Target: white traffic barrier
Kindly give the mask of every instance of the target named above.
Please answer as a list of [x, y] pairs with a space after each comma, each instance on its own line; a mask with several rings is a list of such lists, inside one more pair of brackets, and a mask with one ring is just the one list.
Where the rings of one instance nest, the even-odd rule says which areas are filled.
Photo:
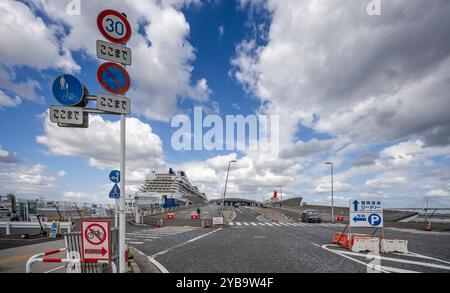
[[[57, 254], [61, 252], [66, 251], [66, 248], [63, 248], [51, 251], [37, 254], [33, 256], [27, 261], [26, 266], [26, 273], [32, 273], [32, 265], [37, 262], [46, 263], [64, 263], [68, 264], [81, 265], [82, 263], [91, 264], [111, 264], [112, 272], [117, 274], [117, 268], [114, 262], [99, 260], [93, 260], [75, 259], [53, 258], [40, 258], [43, 256], [47, 256]], [[75, 269], [73, 272], [77, 272]]]
[[[6, 235], [10, 235], [10, 230], [11, 228], [26, 229], [40, 229], [41, 227], [39, 223], [40, 222], [19, 222], [10, 221], [6, 222], [0, 222], [0, 228], [6, 228]], [[62, 229], [66, 229], [69, 234], [71, 231], [71, 222], [60, 222], [60, 226]], [[52, 225], [52, 222], [42, 222], [42, 227], [45, 229], [50, 229]]]
[[351, 240], [351, 243], [350, 247], [351, 251], [356, 252], [364, 252], [366, 251], [379, 253], [380, 249], [380, 241], [378, 237], [369, 237], [353, 236]]
[[382, 239], [381, 242], [381, 252], [384, 253], [398, 252], [399, 253], [408, 253], [408, 242], [407, 240], [389, 239]]

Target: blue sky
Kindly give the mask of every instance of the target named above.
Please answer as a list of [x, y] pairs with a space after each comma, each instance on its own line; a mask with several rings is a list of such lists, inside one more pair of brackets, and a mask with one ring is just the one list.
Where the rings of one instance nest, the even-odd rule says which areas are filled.
[[[229, 194], [260, 200], [269, 197], [277, 186], [282, 185], [285, 196], [302, 196], [310, 203], [329, 203], [329, 167], [323, 164], [331, 160], [335, 167], [336, 201], [345, 206], [349, 198], [380, 198], [389, 206], [421, 206], [427, 196], [437, 205], [448, 205], [450, 193], [450, 121], [446, 110], [449, 106], [450, 46], [438, 36], [450, 29], [450, 22], [443, 15], [450, 10], [450, 5], [432, 0], [426, 10], [420, 1], [383, 2], [382, 16], [368, 16], [364, 1], [338, 1], [331, 3], [310, 0], [300, 1], [249, 0], [207, 1], [112, 1], [108, 8], [103, 1], [81, 1], [81, 15], [68, 15], [65, 8], [70, 1], [19, 1], [7, 0], [0, 3], [1, 35], [7, 41], [0, 44], [0, 195], [14, 193], [21, 197], [104, 202], [111, 187], [107, 177], [110, 169], [118, 167], [118, 118], [92, 116], [89, 130], [59, 129], [50, 123], [46, 112], [49, 106], [56, 103], [51, 93], [51, 83], [61, 73], [72, 73], [84, 82], [92, 93], [105, 92], [96, 81], [96, 71], [101, 62], [95, 56], [95, 40], [102, 38], [95, 25], [96, 16], [102, 9], [111, 8], [126, 11], [133, 27], [133, 38], [129, 45], [134, 54], [134, 64], [128, 69], [134, 82], [129, 94], [133, 109], [128, 126], [128, 194], [134, 193], [152, 170], [164, 172], [170, 167], [186, 170], [190, 180], [211, 198], [219, 197], [229, 159], [239, 159], [230, 175]], [[280, 118], [280, 157], [274, 158], [260, 152], [232, 151], [175, 151], [170, 144], [175, 129], [169, 124], [176, 114], [192, 115], [194, 106], [203, 106], [204, 115], [215, 114], [225, 119], [226, 115], [278, 114]]]

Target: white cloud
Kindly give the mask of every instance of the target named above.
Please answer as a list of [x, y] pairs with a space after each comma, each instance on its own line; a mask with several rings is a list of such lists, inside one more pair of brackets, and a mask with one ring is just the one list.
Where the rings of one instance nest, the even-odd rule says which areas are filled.
[[61, 170], [57, 172], [57, 176], [59, 177], [63, 177], [66, 176], [67, 173], [65, 172], [67, 171]]
[[45, 166], [38, 164], [33, 166], [19, 165], [9, 165], [5, 168], [0, 169], [0, 192], [5, 193], [11, 193], [19, 195], [35, 196], [42, 195], [41, 192], [48, 192], [55, 187], [56, 180], [54, 177], [45, 175]]
[[435, 189], [426, 193], [427, 196], [432, 197], [448, 197], [450, 196], [450, 192], [440, 189]]
[[[356, 1], [336, 1], [326, 2], [314, 0], [303, 1], [289, 0], [284, 1], [268, 0], [264, 1], [241, 1], [242, 6], [250, 2], [255, 5], [262, 4], [272, 15], [267, 46], [258, 46], [256, 40], [245, 40], [236, 47], [236, 57], [232, 61], [234, 76], [244, 87], [264, 102], [269, 102], [269, 110], [281, 113], [291, 113], [284, 121], [288, 128], [287, 132], [292, 137], [296, 132], [299, 122], [320, 132], [351, 137], [354, 142], [383, 142], [402, 138], [414, 134], [428, 135], [436, 126], [450, 125], [450, 119], [445, 110], [449, 108], [448, 92], [450, 88], [448, 77], [450, 73], [450, 47], [440, 38], [450, 26], [450, 21], [445, 17], [450, 11], [450, 6], [437, 3], [424, 3], [420, 1], [399, 1], [383, 3], [385, 14], [381, 17], [369, 17], [366, 12], [366, 2]], [[428, 107], [422, 107], [425, 100]]]
[[37, 69], [58, 68], [70, 71], [79, 70], [79, 66], [75, 64], [69, 52], [63, 50], [63, 54], [60, 54], [60, 48], [56, 36], [58, 28], [54, 26], [47, 26], [41, 18], [33, 14], [29, 7], [22, 2], [9, 0], [2, 0], [0, 4], [0, 34], [2, 37], [2, 44], [0, 47], [0, 63], [7, 66], [29, 66]]
[[4, 92], [0, 90], [0, 109], [3, 107], [15, 107], [19, 106], [22, 102], [22, 100], [17, 95], [15, 98], [11, 98], [4, 93]]
[[[48, 147], [52, 154], [63, 156], [74, 156], [87, 158], [90, 165], [103, 170], [110, 169], [119, 168], [120, 164], [120, 121], [112, 122], [104, 120], [101, 116], [95, 115], [90, 115], [90, 125], [88, 129], [80, 129], [60, 128], [55, 124], [51, 123], [47, 114], [45, 117], [44, 126], [45, 133], [37, 138], [37, 142]], [[152, 132], [152, 128], [148, 125], [135, 118], [127, 118], [126, 140], [127, 176], [127, 182], [131, 183], [137, 181], [142, 183], [151, 168], [157, 169], [164, 165], [162, 143], [159, 137]]]
[[[352, 191], [353, 189], [352, 185], [338, 181], [335, 181], [333, 184], [333, 188], [334, 192], [345, 192]], [[330, 192], [331, 192], [331, 183], [322, 183], [324, 184], [320, 184], [316, 187], [315, 191], [319, 193]]]
[[385, 178], [380, 178], [369, 180], [366, 181], [366, 186], [370, 188], [379, 189], [384, 189], [392, 187], [400, 186], [404, 186], [409, 183], [408, 179], [404, 177], [383, 177]]
[[16, 153], [14, 153], [4, 150], [2, 146], [0, 144], [0, 163], [9, 164], [18, 164], [20, 161]]

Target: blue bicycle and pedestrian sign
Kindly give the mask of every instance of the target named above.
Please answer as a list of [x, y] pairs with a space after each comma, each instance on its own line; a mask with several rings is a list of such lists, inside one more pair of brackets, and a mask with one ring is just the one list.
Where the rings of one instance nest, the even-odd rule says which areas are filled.
[[86, 94], [84, 85], [75, 77], [69, 74], [65, 74], [56, 78], [53, 84], [52, 89], [53, 94], [57, 101], [63, 105], [68, 106], [75, 106], [80, 104], [83, 100]]

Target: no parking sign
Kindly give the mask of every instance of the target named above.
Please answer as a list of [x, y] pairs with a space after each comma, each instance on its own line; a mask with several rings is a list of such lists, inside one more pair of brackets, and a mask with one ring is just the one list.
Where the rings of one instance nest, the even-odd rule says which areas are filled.
[[81, 221], [82, 253], [83, 259], [88, 260], [105, 260], [109, 261], [111, 259], [110, 236], [110, 225], [109, 221]]

